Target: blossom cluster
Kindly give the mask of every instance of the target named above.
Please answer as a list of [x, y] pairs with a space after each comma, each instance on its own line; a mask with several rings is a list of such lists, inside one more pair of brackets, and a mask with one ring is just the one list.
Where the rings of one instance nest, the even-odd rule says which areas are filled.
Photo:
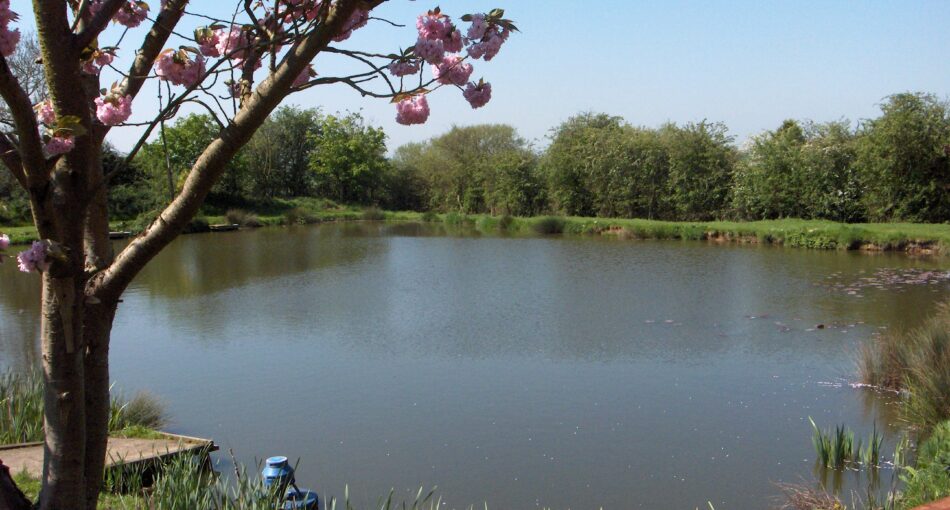
[[125, 122], [131, 115], [131, 109], [132, 97], [129, 95], [122, 95], [117, 89], [113, 89], [113, 91], [106, 95], [101, 97], [97, 97], [94, 101], [96, 106], [96, 115], [99, 121], [108, 126], [114, 126]]
[[[483, 107], [491, 99], [491, 85], [480, 80], [476, 83], [468, 81], [473, 72], [473, 66], [466, 62], [466, 58], [490, 60], [496, 56], [514, 28], [511, 22], [502, 18], [503, 11], [495, 10], [489, 13], [463, 16], [463, 20], [472, 22], [464, 37], [449, 17], [437, 8], [418, 17], [416, 24], [418, 38], [411, 51], [393, 60], [387, 69], [393, 76], [402, 77], [418, 73], [420, 69], [420, 62], [429, 63], [434, 81], [442, 85], [453, 85], [462, 89], [464, 97], [473, 109]], [[397, 122], [404, 124], [415, 124], [425, 120], [429, 112], [428, 105], [421, 109], [418, 97], [406, 96], [397, 105]], [[466, 46], [467, 58], [459, 54]]]
[[21, 252], [17, 255], [18, 267], [21, 272], [29, 272], [38, 271], [42, 272], [47, 270], [51, 264], [49, 256], [47, 243], [42, 241], [34, 241], [29, 249]]
[[200, 82], [206, 71], [204, 57], [199, 53], [193, 60], [185, 49], [177, 50], [167, 49], [160, 53], [155, 63], [155, 70], [156, 74], [160, 79], [169, 81], [173, 84], [189, 87]]
[[396, 106], [397, 110], [396, 122], [405, 125], [420, 124], [425, 123], [430, 114], [430, 109], [425, 95], [423, 94], [414, 97], [408, 98], [398, 102]]
[[[112, 21], [130, 28], [134, 28], [140, 25], [146, 18], [148, 14], [149, 8], [148, 4], [143, 1], [138, 1], [130, 0], [123, 3], [112, 17]], [[89, 5], [88, 10], [89, 16], [94, 16], [103, 8], [105, 0], [93, 0]], [[165, 2], [162, 0], [163, 7]]]
[[0, 55], [7, 57], [13, 54], [20, 39], [20, 34], [19, 29], [9, 29], [10, 22], [17, 20], [18, 15], [10, 9], [10, 0], [0, 0]]
[[73, 149], [75, 142], [71, 131], [67, 130], [57, 129], [58, 125], [57, 118], [51, 101], [48, 99], [34, 106], [37, 115], [37, 119], [39, 123], [45, 126], [50, 134], [49, 139], [44, 146], [45, 152], [51, 157], [66, 153]]
[[112, 63], [114, 59], [113, 50], [96, 49], [83, 64], [82, 69], [84, 73], [92, 75], [98, 75], [101, 68]]

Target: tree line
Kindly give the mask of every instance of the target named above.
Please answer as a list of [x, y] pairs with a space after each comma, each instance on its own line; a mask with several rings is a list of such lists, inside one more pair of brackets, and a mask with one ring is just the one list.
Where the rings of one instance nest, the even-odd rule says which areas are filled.
[[[547, 214], [695, 221], [717, 219], [759, 220], [789, 217], [847, 222], [880, 221], [950, 222], [950, 105], [928, 93], [900, 93], [884, 99], [879, 116], [859, 123], [786, 120], [778, 128], [758, 134], [739, 147], [722, 122], [668, 123], [654, 129], [633, 125], [619, 117], [601, 113], [581, 113], [552, 129], [548, 147], [538, 151], [509, 125], [494, 124], [456, 127], [427, 141], [402, 145], [388, 157], [384, 130], [367, 124], [358, 113], [327, 115], [317, 109], [286, 106], [276, 111], [232, 161], [208, 199], [208, 207], [221, 210], [237, 206], [252, 209], [275, 199], [306, 196], [388, 209], [524, 216]], [[104, 165], [114, 176], [110, 184], [110, 213], [117, 219], [133, 218], [163, 206], [176, 194], [201, 150], [218, 135], [219, 127], [209, 115], [191, 115], [176, 120], [126, 164], [126, 156], [110, 148], [104, 152]], [[14, 222], [28, 219], [28, 203], [11, 181], [0, 182], [0, 220]]]

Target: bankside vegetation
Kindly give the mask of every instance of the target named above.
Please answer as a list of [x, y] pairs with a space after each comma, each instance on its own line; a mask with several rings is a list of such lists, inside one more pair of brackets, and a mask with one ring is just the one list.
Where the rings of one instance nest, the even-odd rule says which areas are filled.
[[[23, 373], [9, 372], [0, 376], [0, 445], [14, 444], [40, 441], [44, 440], [43, 421], [43, 382], [41, 374], [34, 371]], [[111, 401], [108, 425], [111, 434], [128, 437], [148, 437], [165, 424], [167, 420], [163, 404], [149, 393], [139, 392], [129, 399], [120, 394], [114, 394]]]
[[[222, 178], [212, 189], [202, 214], [219, 216], [230, 210], [266, 211], [278, 200], [313, 198], [351, 205], [405, 211], [522, 216], [549, 215], [607, 218], [635, 218], [690, 222], [718, 220], [747, 221], [793, 218], [852, 223], [944, 223], [950, 220], [950, 109], [947, 102], [923, 93], [899, 93], [884, 99], [879, 117], [855, 123], [788, 120], [738, 146], [724, 124], [705, 121], [680, 125], [669, 123], [656, 128], [634, 126], [620, 117], [593, 113], [577, 114], [552, 130], [549, 146], [539, 151], [508, 125], [458, 126], [425, 142], [403, 145], [387, 157], [386, 134], [355, 114], [327, 114], [318, 109], [287, 106], [274, 111], [244, 148], [230, 160]], [[110, 216], [114, 221], [149, 217], [180, 191], [196, 159], [220, 129], [209, 115], [189, 115], [167, 127], [164, 138], [145, 144], [131, 162], [107, 145], [102, 160], [107, 173], [122, 166], [110, 183]], [[29, 210], [25, 194], [7, 177], [0, 181], [0, 223], [14, 225], [29, 221]]]

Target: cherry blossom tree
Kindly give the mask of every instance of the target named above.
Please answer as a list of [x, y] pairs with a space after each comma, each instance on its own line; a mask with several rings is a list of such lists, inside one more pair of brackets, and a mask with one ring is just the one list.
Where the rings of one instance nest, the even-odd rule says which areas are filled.
[[[46, 86], [45, 99], [35, 104], [7, 60], [20, 42], [18, 19], [7, 0], [0, 0], [0, 91], [13, 126], [0, 134], [0, 160], [29, 195], [34, 222], [40, 238], [16, 257], [21, 271], [40, 273], [42, 284], [41, 338], [45, 392], [45, 454], [40, 509], [95, 509], [105, 460], [109, 406], [109, 348], [112, 323], [123, 292], [138, 272], [180, 233], [196, 213], [227, 164], [277, 106], [292, 93], [315, 86], [337, 84], [353, 88], [363, 96], [393, 101], [398, 122], [406, 125], [424, 123], [431, 113], [426, 96], [441, 88], [458, 89], [474, 109], [486, 105], [492, 93], [490, 83], [470, 81], [474, 60], [492, 61], [515, 28], [500, 9], [461, 16], [466, 28], [436, 8], [416, 18], [417, 39], [405, 41], [406, 49], [394, 51], [398, 44], [379, 52], [350, 49], [345, 41], [368, 23], [399, 24], [372, 16], [383, 0], [237, 0], [237, 4], [213, 3], [212, 12], [197, 12], [184, 0], [163, 0], [156, 6], [137, 0], [34, 0], [33, 7]], [[137, 126], [143, 133], [128, 155], [128, 160], [184, 107], [203, 109], [215, 117], [221, 131], [195, 162], [179, 192], [145, 230], [115, 255], [108, 237], [107, 188], [111, 175], [102, 170], [103, 145], [111, 130]], [[130, 122], [137, 100], [147, 83], [155, 83], [161, 92], [158, 107], [146, 122]], [[363, 70], [340, 76], [322, 76], [318, 55], [335, 53], [360, 65]], [[0, 250], [8, 250], [9, 238], [0, 235]], [[191, 34], [178, 27], [202, 25]]]

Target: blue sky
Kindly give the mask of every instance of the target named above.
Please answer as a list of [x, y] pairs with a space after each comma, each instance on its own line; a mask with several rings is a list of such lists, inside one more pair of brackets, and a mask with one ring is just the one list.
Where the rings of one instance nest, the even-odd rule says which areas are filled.
[[[395, 108], [385, 101], [363, 98], [346, 86], [320, 86], [291, 96], [287, 102], [321, 108], [326, 112], [361, 111], [367, 120], [386, 129], [391, 150], [405, 142], [423, 140], [456, 125], [496, 122], [513, 124], [524, 137], [542, 146], [550, 129], [577, 112], [594, 111], [619, 115], [636, 125], [656, 126], [664, 122], [723, 121], [740, 143], [751, 135], [777, 126], [784, 118], [856, 121], [876, 115], [881, 98], [899, 91], [927, 91], [945, 98], [950, 94], [950, 3], [944, 0], [903, 2], [858, 0], [788, 1], [664, 1], [660, 2], [528, 0], [462, 1], [442, 1], [442, 10], [453, 15], [502, 7], [523, 31], [513, 36], [493, 62], [476, 61], [474, 78], [483, 77], [493, 84], [493, 100], [484, 108], [472, 111], [457, 90], [443, 89], [430, 96], [432, 115], [426, 125], [407, 127], [394, 123]], [[389, 0], [373, 14], [409, 25], [400, 29], [375, 21], [340, 46], [386, 53], [414, 42], [414, 17], [435, 4], [423, 1]], [[143, 93], [135, 104], [133, 120], [142, 120], [157, 107], [152, 93]], [[128, 148], [138, 136], [136, 128], [115, 129], [112, 141], [120, 148]], [[319, 56], [314, 65], [321, 75], [328, 76], [346, 68], [338, 61]], [[29, 1], [13, 0], [12, 7], [24, 17], [20, 25], [28, 30], [33, 23]], [[193, 0], [191, 9], [209, 14], [232, 1]], [[113, 44], [119, 32], [110, 28], [101, 44]], [[125, 37], [128, 42], [145, 31], [141, 29]]]

